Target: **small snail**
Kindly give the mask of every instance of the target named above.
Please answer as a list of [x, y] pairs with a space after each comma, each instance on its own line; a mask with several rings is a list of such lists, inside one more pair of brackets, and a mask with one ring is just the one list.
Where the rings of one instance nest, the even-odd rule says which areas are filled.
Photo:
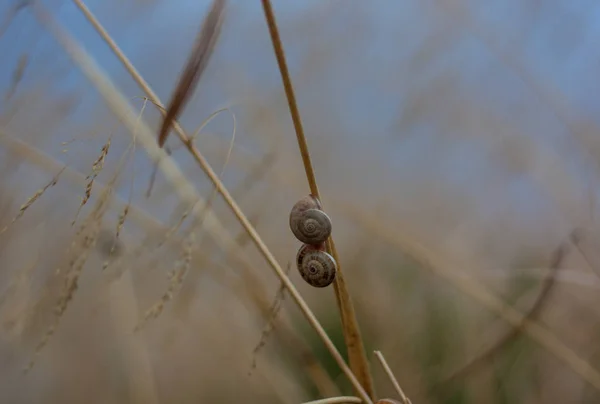
[[320, 209], [320, 205], [316, 199], [310, 195], [303, 198], [295, 204], [290, 213], [290, 227], [295, 237], [302, 242], [311, 245], [319, 245], [325, 242], [330, 236], [332, 229], [332, 224], [329, 216]]
[[311, 286], [321, 288], [330, 285], [334, 280], [336, 275], [337, 267], [336, 263], [332, 256], [323, 250], [323, 246], [313, 246], [305, 243], [299, 250], [297, 254], [296, 261], [297, 267], [303, 279]]

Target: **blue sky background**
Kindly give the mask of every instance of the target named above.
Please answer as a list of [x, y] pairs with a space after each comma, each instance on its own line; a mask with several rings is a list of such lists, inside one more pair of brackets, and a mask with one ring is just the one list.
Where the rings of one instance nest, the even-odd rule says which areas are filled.
[[[573, 222], [589, 222], [589, 192], [596, 193], [600, 151], [598, 106], [600, 59], [600, 5], [594, 1], [410, 1], [358, 1], [302, 2], [275, 0], [274, 4], [294, 78], [301, 84], [298, 96], [312, 145], [327, 148], [330, 157], [316, 161], [320, 178], [340, 195], [350, 195], [360, 185], [362, 192], [389, 200], [384, 204], [397, 214], [424, 211], [424, 222], [448, 221], [449, 228], [471, 216], [485, 223], [499, 213], [509, 214], [511, 226], [533, 232], [546, 232], [544, 222], [557, 217], [557, 212], [573, 212]], [[288, 136], [292, 136], [291, 125], [282, 100], [281, 84], [267, 34], [259, 1], [232, 1], [219, 46], [192, 104], [181, 121], [191, 128], [212, 111], [236, 98], [249, 96], [279, 118]], [[91, 0], [87, 3], [159, 94], [166, 102], [207, 8], [207, 1], [121, 1]], [[101, 101], [79, 72], [69, 67], [65, 54], [26, 11], [21, 13], [0, 40], [0, 92], [5, 93], [18, 56], [28, 51], [32, 59], [19, 92], [23, 93], [54, 76], [46, 93], [47, 99], [79, 89], [85, 89], [77, 110], [49, 133], [43, 144], [59, 158], [57, 141], [74, 128], [102, 121]], [[111, 53], [70, 1], [48, 1], [58, 17], [131, 97], [140, 93]], [[241, 125], [238, 140], [250, 148], [257, 145], [250, 139], [266, 127]], [[229, 117], [216, 120], [213, 129], [227, 137]], [[7, 14], [8, 0], [0, 6], [0, 15]], [[59, 75], [52, 76], [53, 69], [63, 68]], [[3, 103], [0, 113], [10, 107]], [[293, 150], [293, 136], [288, 145]]]

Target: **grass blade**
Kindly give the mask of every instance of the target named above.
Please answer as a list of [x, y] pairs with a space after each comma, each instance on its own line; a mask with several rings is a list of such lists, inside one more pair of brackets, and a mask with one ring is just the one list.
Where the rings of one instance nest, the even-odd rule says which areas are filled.
[[158, 143], [161, 148], [164, 145], [173, 122], [180, 114], [193, 93], [198, 83], [201, 76], [207, 65], [220, 33], [223, 19], [225, 0], [214, 0], [210, 10], [205, 19], [202, 25], [192, 52], [189, 57], [185, 68], [173, 93], [172, 99], [169, 104], [158, 137]]

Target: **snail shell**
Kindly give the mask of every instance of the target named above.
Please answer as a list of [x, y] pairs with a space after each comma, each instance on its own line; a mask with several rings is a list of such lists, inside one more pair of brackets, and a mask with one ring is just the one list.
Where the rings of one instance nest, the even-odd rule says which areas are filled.
[[314, 246], [305, 244], [298, 251], [296, 259], [297, 267], [303, 279], [309, 284], [314, 287], [322, 288], [331, 284], [334, 280], [336, 275], [337, 267], [335, 260], [331, 255], [324, 251], [322, 246]]
[[328, 215], [320, 209], [320, 206], [317, 200], [311, 196], [307, 196], [296, 203], [292, 209], [290, 216], [290, 227], [295, 237], [302, 242], [311, 245], [319, 245], [325, 242], [331, 234], [332, 230], [332, 224]]

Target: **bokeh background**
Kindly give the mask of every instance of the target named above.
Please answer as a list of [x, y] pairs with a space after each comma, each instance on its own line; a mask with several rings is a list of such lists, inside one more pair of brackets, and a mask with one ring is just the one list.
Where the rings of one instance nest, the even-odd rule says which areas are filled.
[[[332, 218], [346, 278], [354, 300], [379, 394], [392, 398], [395, 393], [371, 352], [381, 349], [412, 403], [599, 403], [600, 392], [547, 349], [521, 333], [477, 369], [448, 383], [445, 378], [512, 330], [499, 316], [451, 280], [460, 275], [477, 281], [476, 288], [499, 297], [522, 313], [529, 312], [552, 274], [551, 292], [544, 298], [535, 320], [585, 362], [599, 369], [598, 341], [600, 337], [598, 197], [600, 151], [597, 76], [600, 66], [600, 5], [593, 1], [485, 0], [369, 1], [273, 1], [325, 207]], [[214, 212], [240, 246], [236, 252], [222, 250], [207, 229], [200, 230], [191, 251], [185, 249], [187, 222], [167, 240], [166, 235], [187, 208], [159, 172], [150, 197], [146, 196], [153, 164], [139, 145], [126, 160], [131, 137], [60, 46], [27, 8], [16, 10], [17, 0], [0, 3], [0, 229], [9, 225], [0, 236], [0, 403], [298, 402], [352, 392], [349, 384], [291, 300], [279, 292], [279, 282], [220, 198], [214, 199]], [[292, 262], [299, 245], [287, 227], [289, 209], [308, 189], [260, 1], [230, 0], [218, 46], [180, 123], [191, 133], [218, 108], [231, 108], [213, 118], [199, 135], [196, 142], [239, 203], [282, 265]], [[90, 0], [87, 4], [164, 102], [168, 101], [208, 7], [208, 1]], [[48, 0], [42, 2], [111, 77], [138, 111], [143, 108], [143, 94], [71, 0]], [[342, 352], [343, 340], [332, 290], [309, 288], [292, 266], [289, 274]], [[170, 286], [170, 275], [186, 253], [192, 261], [187, 275], [161, 314], [135, 333], [133, 329]], [[204, 197], [212, 195], [210, 182], [173, 136], [167, 141], [179, 166]], [[36, 355], [36, 347], [55, 323], [55, 310], [75, 261], [83, 259], [78, 287], [48, 342]], [[102, 202], [108, 202], [92, 246], [81, 247], [81, 231]], [[89, 199], [78, 214], [94, 162], [110, 138], [110, 147]], [[12, 224], [22, 205], [67, 165], [56, 182]], [[157, 131], [161, 115], [148, 103], [142, 118]], [[130, 206], [115, 251], [111, 252], [123, 207]], [[233, 129], [231, 113], [236, 117], [235, 147], [227, 159]], [[564, 247], [558, 268], [549, 268], [559, 246]], [[101, 190], [117, 174], [109, 198]], [[35, 365], [25, 376], [22, 371], [34, 357]], [[270, 310], [274, 302], [282, 307], [274, 316]]]

